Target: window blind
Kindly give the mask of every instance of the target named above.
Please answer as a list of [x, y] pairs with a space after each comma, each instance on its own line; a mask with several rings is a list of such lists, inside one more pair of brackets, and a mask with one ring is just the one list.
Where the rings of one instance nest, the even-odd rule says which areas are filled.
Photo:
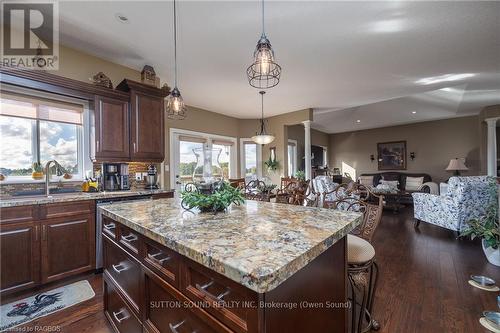
[[191, 142], [200, 143], [206, 143], [207, 140], [205, 138], [192, 136], [186, 136], [183, 135], [179, 136], [179, 141]]
[[234, 143], [230, 141], [218, 140], [212, 140], [213, 144], [218, 145], [229, 146], [233, 146], [234, 144]]
[[57, 101], [39, 98], [30, 96], [20, 95], [2, 92], [2, 95], [0, 99], [0, 115], [43, 120], [67, 123], [81, 125], [83, 124], [83, 106], [81, 105]]

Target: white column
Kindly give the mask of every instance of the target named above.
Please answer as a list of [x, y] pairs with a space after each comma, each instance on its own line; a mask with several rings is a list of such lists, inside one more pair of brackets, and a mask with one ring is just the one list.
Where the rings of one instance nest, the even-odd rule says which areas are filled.
[[311, 126], [310, 128], [311, 120], [307, 120], [302, 122], [304, 124], [305, 134], [305, 174], [306, 180], [311, 178], [312, 174], [311, 159]]
[[498, 118], [491, 118], [485, 120], [487, 124], [487, 172], [488, 176], [492, 176], [497, 177], [497, 150], [496, 125]]

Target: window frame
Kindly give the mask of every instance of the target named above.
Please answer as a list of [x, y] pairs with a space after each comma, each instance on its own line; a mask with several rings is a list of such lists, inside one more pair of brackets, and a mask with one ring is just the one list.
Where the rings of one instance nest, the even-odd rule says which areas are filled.
[[[77, 127], [77, 152], [78, 174], [74, 174], [71, 179], [65, 179], [61, 176], [51, 175], [51, 182], [76, 182], [84, 180], [87, 170], [93, 170], [93, 164], [90, 158], [89, 146], [90, 142], [90, 114], [88, 101], [34, 90], [26, 88], [2, 84], [2, 91], [15, 94], [20, 94], [26, 96], [30, 96], [34, 98], [41, 98], [74, 104], [81, 105], [83, 110], [83, 118], [82, 125]], [[66, 124], [63, 122], [51, 121], [40, 119], [32, 119], [32, 131], [36, 134], [32, 140], [33, 161], [37, 161], [40, 156], [40, 121], [43, 121]], [[0, 182], [2, 184], [19, 184], [44, 183], [46, 179], [36, 180], [28, 176], [8, 176], [6, 179]], [[7, 117], [15, 117], [13, 116], [4, 116]]]
[[246, 160], [245, 147], [245, 143], [250, 142], [256, 145], [256, 155], [257, 161], [256, 159], [257, 169], [257, 178], [260, 179], [262, 178], [262, 145], [253, 142], [251, 138], [240, 138], [240, 178], [246, 178], [246, 166], [245, 164]]
[[289, 148], [291, 145], [289, 144], [293, 144], [293, 152], [294, 158], [292, 161], [292, 170], [289, 170], [288, 166], [287, 164], [287, 169], [288, 177], [291, 177], [295, 175], [297, 171], [298, 163], [298, 148], [297, 150], [298, 141], [293, 139], [288, 139], [287, 146], [287, 151], [288, 163], [290, 163], [290, 156], [288, 156], [288, 152]]
[[[195, 138], [199, 138], [205, 141], [211, 149], [213, 141], [224, 141], [231, 142], [232, 144], [230, 151], [229, 174], [231, 178], [236, 178], [238, 169], [237, 162], [237, 144], [238, 142], [236, 137], [224, 136], [216, 134], [174, 128], [170, 128], [169, 133], [169, 164], [168, 171], [164, 160], [161, 168], [170, 174], [168, 178], [170, 181], [170, 188], [174, 188], [176, 184], [175, 176], [176, 166], [180, 161], [179, 153], [176, 147], [181, 136], [190, 136]], [[167, 184], [163, 184], [165, 188]], [[167, 179], [167, 176], [162, 178]]]

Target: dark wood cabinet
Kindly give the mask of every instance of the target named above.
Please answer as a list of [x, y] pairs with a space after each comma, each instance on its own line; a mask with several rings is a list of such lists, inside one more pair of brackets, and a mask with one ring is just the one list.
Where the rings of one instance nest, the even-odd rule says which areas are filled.
[[131, 96], [131, 142], [132, 146], [131, 155], [131, 160], [136, 161], [162, 162], [164, 158], [164, 122], [163, 99], [158, 97], [140, 92], [132, 91]]
[[132, 161], [155, 162], [162, 162], [164, 158], [165, 122], [163, 106], [164, 97], [170, 92], [158, 88], [141, 83], [125, 79], [117, 86], [117, 90], [130, 93], [130, 122], [131, 126], [130, 151], [130, 156]]
[[61, 279], [68, 276], [91, 270], [95, 267], [95, 216], [89, 214], [63, 218], [58, 218], [40, 222], [42, 230], [41, 237], [41, 282], [45, 283]]
[[95, 202], [91, 200], [82, 201], [3, 208], [0, 223], [0, 246], [1, 278], [0, 295], [4, 295], [37, 286], [41, 284], [58, 280], [63, 278], [95, 269]]
[[2, 293], [8, 293], [24, 289], [30, 288], [38, 284], [39, 280], [40, 242], [38, 222], [34, 221], [11, 224], [5, 223], [0, 224], [0, 242], [1, 264], [0, 276]]
[[94, 115], [95, 133], [94, 137], [95, 145], [95, 152], [92, 159], [96, 161], [126, 161], [130, 160], [130, 124], [129, 105], [128, 101], [120, 100], [107, 97], [96, 96], [94, 107]]

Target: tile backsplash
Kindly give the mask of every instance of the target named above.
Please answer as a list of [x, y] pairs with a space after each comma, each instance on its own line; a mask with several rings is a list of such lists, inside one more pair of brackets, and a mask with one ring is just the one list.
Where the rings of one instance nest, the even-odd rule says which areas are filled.
[[[0, 197], [4, 198], [6, 197], [26, 195], [34, 195], [44, 191], [45, 187], [45, 183], [42, 181], [40, 182], [18, 183], [0, 183]], [[132, 189], [140, 189], [144, 187], [146, 183], [144, 180], [138, 182], [135, 178], [135, 173], [140, 172], [142, 173], [147, 172], [147, 167], [151, 163], [129, 162], [130, 185]], [[81, 191], [81, 181], [66, 181], [64, 182], [51, 182], [51, 185], [57, 185], [58, 188], [62, 189], [62, 192], [69, 191], [67, 192]], [[101, 163], [94, 163], [93, 168], [94, 172], [101, 169]], [[158, 170], [160, 170], [160, 164], [155, 164]]]

